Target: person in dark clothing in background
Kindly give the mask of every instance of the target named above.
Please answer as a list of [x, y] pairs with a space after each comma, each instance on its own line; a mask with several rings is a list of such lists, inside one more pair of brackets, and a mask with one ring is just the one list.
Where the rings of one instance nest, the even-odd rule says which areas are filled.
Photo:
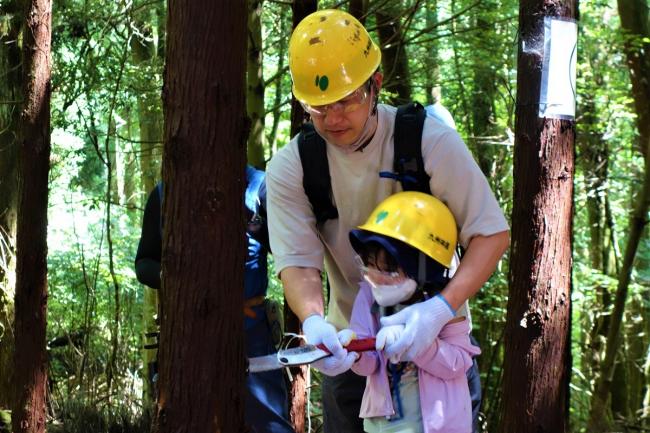
[[[264, 172], [256, 169], [249, 165], [246, 169], [247, 184], [244, 201], [248, 221], [247, 230], [247, 256], [245, 268], [245, 294], [244, 313], [245, 343], [247, 356], [251, 357], [267, 355], [276, 352], [265, 307], [268, 282], [267, 270], [268, 234], [264, 220], [260, 216], [260, 205], [265, 201]], [[246, 389], [245, 422], [251, 427], [253, 432], [266, 433], [293, 433], [293, 429], [288, 421], [287, 394], [285, 381], [281, 370], [259, 373], [250, 373], [247, 378]], [[143, 219], [142, 232], [135, 260], [136, 276], [140, 282], [154, 289], [161, 288], [161, 259], [163, 218], [161, 212], [163, 186], [160, 182], [149, 195], [145, 208]]]

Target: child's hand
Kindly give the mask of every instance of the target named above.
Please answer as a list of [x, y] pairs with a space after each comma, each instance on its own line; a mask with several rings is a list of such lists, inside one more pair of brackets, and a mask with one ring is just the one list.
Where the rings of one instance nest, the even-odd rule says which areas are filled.
[[[377, 334], [376, 338], [376, 342], [375, 346], [377, 351], [383, 350], [387, 346], [394, 344], [401, 336], [404, 330], [404, 325], [399, 324], [397, 325], [391, 325], [382, 327]], [[389, 361], [392, 363], [397, 363], [400, 361], [399, 354], [389, 357]]]

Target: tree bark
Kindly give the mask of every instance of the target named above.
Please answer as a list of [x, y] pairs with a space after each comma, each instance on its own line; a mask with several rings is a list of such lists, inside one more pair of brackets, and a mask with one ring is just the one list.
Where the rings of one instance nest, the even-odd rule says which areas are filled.
[[[501, 431], [509, 433], [534, 432], [562, 433], [568, 431], [568, 388], [570, 373], [570, 312], [574, 151], [575, 125], [574, 121], [538, 118], [542, 57], [537, 52], [525, 51], [520, 47], [518, 58], [517, 102], [514, 165], [514, 191], [512, 241], [510, 269], [510, 287], [506, 322], [503, 403]], [[543, 20], [545, 16], [571, 18], [576, 16], [577, 2], [573, 0], [520, 0], [519, 33], [523, 42], [544, 34]]]
[[387, 6], [375, 12], [377, 24], [377, 30], [381, 44], [382, 56], [382, 66], [385, 77], [384, 79], [383, 90], [390, 94], [388, 98], [389, 102], [394, 105], [400, 105], [411, 101], [411, 94], [410, 79], [406, 49], [403, 39], [402, 29], [399, 17], [401, 9]]
[[365, 25], [366, 11], [368, 6], [367, 4], [368, 0], [349, 0], [349, 13], [356, 18], [363, 25]]
[[621, 25], [626, 38], [625, 49], [632, 87], [635, 109], [637, 116], [636, 120], [639, 133], [638, 147], [642, 153], [647, 151], [647, 144], [650, 139], [650, 33], [649, 8], [647, 0], [618, 0], [618, 10], [621, 21]]
[[266, 163], [264, 153], [264, 131], [265, 117], [264, 94], [265, 90], [263, 72], [262, 27], [261, 23], [262, 9], [262, 0], [248, 0], [249, 9], [248, 14], [248, 40], [247, 87], [247, 110], [251, 125], [250, 133], [248, 138], [247, 155], [248, 163], [263, 170]]
[[26, 27], [23, 36], [24, 82], [24, 101], [21, 117], [21, 136], [16, 271], [15, 319], [16, 343], [14, 370], [15, 403], [12, 416], [12, 425], [14, 433], [45, 433], [46, 407], [47, 356], [45, 351], [47, 300], [47, 216], [50, 143], [51, 46], [51, 0], [31, 0], [25, 2]]
[[163, 238], [162, 262], [164, 279], [161, 291], [160, 385], [155, 430], [164, 433], [228, 433], [243, 432], [244, 387], [245, 375], [242, 313], [245, 257], [245, 218], [242, 203], [245, 187], [245, 150], [247, 133], [245, 95], [246, 49], [246, 2], [170, 0], [168, 14], [167, 62], [164, 79], [165, 155], [163, 166], [164, 192], [163, 213], [166, 217]]
[[18, 140], [20, 112], [22, 77], [21, 52], [18, 43], [22, 22], [19, 0], [13, 0], [0, 5], [0, 17], [6, 24], [0, 28], [0, 69], [5, 76], [0, 82], [0, 150], [0, 213], [0, 369], [3, 373], [0, 377], [0, 408], [8, 408], [11, 404], [11, 381], [13, 366], [14, 332], [13, 328], [14, 314], [13, 302], [15, 285], [14, 265], [18, 199]]

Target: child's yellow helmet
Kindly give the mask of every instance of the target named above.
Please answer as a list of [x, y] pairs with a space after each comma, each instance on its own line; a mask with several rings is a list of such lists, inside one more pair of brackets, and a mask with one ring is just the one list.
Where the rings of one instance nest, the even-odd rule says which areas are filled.
[[293, 93], [300, 102], [313, 106], [325, 105], [338, 101], [362, 86], [372, 75], [379, 66], [381, 59], [381, 52], [361, 23], [349, 13], [338, 10], [321, 10], [307, 16], [299, 23], [293, 32], [289, 44], [289, 63], [293, 84]]
[[358, 227], [361, 230], [386, 236], [396, 239], [417, 249], [445, 267], [450, 267], [457, 243], [457, 229], [454, 216], [446, 205], [438, 199], [430, 195], [419, 192], [400, 192], [387, 198], [378, 205], [369, 217], [366, 223]]

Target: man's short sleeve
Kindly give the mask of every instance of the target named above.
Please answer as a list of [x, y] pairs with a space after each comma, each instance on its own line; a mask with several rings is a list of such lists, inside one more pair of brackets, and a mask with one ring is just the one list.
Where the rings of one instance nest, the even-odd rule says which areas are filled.
[[266, 185], [267, 189], [267, 199], [268, 221], [271, 246], [273, 253], [276, 271], [278, 275], [284, 268], [293, 266], [323, 269], [323, 246], [319, 238], [316, 228], [316, 220], [311, 206], [303, 188], [303, 174], [297, 147], [296, 138], [292, 142], [275, 155], [268, 165]]

